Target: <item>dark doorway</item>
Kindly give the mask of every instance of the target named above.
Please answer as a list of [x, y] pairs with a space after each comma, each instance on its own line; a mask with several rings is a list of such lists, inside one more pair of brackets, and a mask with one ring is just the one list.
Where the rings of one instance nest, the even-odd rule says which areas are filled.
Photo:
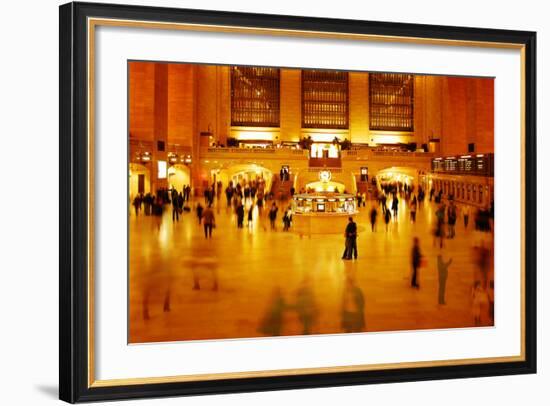
[[145, 175], [143, 174], [138, 174], [138, 194], [144, 194], [145, 179]]

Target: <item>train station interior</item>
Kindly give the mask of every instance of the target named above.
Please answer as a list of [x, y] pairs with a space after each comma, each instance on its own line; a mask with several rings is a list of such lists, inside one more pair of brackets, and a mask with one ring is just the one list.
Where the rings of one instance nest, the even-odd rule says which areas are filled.
[[494, 78], [489, 78], [243, 66], [226, 66], [129, 61], [128, 114], [129, 343], [320, 334], [359, 333], [427, 329], [489, 327], [494, 325], [493, 215], [494, 211]]

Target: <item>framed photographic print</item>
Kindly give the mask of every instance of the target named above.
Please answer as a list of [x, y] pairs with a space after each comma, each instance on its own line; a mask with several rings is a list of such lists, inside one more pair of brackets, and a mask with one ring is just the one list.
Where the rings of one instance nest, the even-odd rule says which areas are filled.
[[536, 225], [535, 33], [531, 32], [69, 2], [60, 7], [60, 399], [70, 402], [300, 388], [531, 373], [536, 372]]

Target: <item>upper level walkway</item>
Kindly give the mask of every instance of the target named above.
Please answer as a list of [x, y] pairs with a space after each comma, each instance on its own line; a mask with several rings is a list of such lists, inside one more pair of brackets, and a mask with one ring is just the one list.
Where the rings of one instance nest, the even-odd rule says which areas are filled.
[[301, 149], [283, 148], [235, 148], [213, 147], [200, 147], [200, 159], [216, 159], [231, 158], [253, 159], [294, 160], [301, 160], [309, 162], [309, 166], [316, 167], [321, 167], [326, 166], [337, 167], [341, 166], [341, 162], [358, 161], [383, 161], [395, 166], [415, 166], [420, 163], [423, 167], [431, 165], [431, 161], [434, 157], [434, 153], [420, 152], [383, 151], [370, 148], [341, 151], [340, 158], [309, 158], [309, 151]]

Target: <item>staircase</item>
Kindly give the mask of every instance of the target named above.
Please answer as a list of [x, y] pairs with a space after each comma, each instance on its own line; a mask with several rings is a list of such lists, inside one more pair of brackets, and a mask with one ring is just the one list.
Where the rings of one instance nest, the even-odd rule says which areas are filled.
[[[290, 198], [290, 190], [294, 184], [291, 180], [281, 181], [279, 175], [273, 175], [271, 186], [271, 192], [274, 198], [278, 200], [285, 200]], [[292, 178], [292, 176], [289, 177]]]
[[321, 168], [325, 167], [332, 168], [341, 168], [342, 166], [341, 157], [335, 158], [322, 157], [320, 158], [309, 158], [309, 167], [312, 168]]

